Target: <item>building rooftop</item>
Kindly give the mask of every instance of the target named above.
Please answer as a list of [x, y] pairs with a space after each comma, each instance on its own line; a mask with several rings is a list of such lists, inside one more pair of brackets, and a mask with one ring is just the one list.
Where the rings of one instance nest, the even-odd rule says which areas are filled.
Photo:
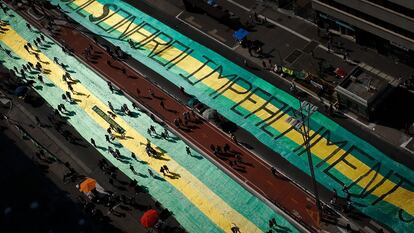
[[339, 85], [337, 88], [337, 91], [342, 94], [352, 95], [352, 97], [356, 98], [361, 101], [365, 104], [372, 102], [378, 94], [382, 92], [388, 85], [389, 81], [380, 76], [365, 70], [361, 69], [360, 67], [356, 67]]

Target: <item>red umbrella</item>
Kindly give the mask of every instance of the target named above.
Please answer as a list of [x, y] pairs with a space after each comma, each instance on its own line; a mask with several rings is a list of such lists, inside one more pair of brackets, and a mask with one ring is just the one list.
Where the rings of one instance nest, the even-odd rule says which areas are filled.
[[141, 224], [146, 228], [149, 228], [154, 226], [158, 220], [159, 219], [159, 215], [157, 211], [153, 209], [146, 211], [142, 216], [140, 220]]

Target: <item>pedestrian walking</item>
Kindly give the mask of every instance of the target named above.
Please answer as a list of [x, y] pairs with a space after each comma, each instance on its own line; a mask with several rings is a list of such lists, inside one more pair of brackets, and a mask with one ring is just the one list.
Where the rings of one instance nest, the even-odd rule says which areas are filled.
[[62, 100], [68, 101], [67, 100], [67, 98], [65, 94], [62, 94], [61, 98], [62, 96]]
[[130, 163], [129, 167], [132, 172], [135, 173], [135, 169], [134, 168]]
[[168, 173], [170, 173], [169, 169], [167, 165], [164, 165], [162, 166], [164, 170], [165, 171]]
[[165, 109], [165, 106], [163, 100], [161, 100], [160, 103], [161, 108], [164, 109]]
[[70, 92], [66, 91], [66, 96], [69, 101], [73, 101], [72, 100]]
[[236, 136], [232, 133], [230, 133], [230, 137], [237, 145], [238, 143]]
[[133, 110], [134, 109], [138, 109], [135, 103], [132, 103]]
[[232, 225], [231, 229], [232, 233], [241, 233], [240, 229], [237, 225], [236, 226], [233, 222]]
[[92, 138], [91, 137], [90, 141], [93, 146], [96, 147], [96, 144], [94, 139]]
[[148, 172], [151, 177], [154, 177], [154, 175], [152, 171], [153, 170], [148, 169]]
[[160, 136], [162, 137], [160, 138], [167, 139], [167, 137], [165, 133], [163, 132], [162, 131]]
[[107, 129], [108, 134], [111, 134], [112, 132], [111, 128], [109, 126]]
[[121, 153], [120, 152], [116, 147], [115, 152], [119, 158], [120, 156], [121, 158]]
[[72, 84], [68, 82], [67, 84], [69, 91], [73, 94], [74, 94], [74, 90]]
[[135, 160], [137, 160], [136, 156], [134, 152], [131, 152], [131, 157]]
[[163, 167], [162, 168], [161, 166], [160, 171], [163, 175], [164, 177], [165, 175], [165, 171]]
[[275, 218], [272, 218], [271, 221], [272, 221], [274, 226], [278, 226], [277, 222]]
[[59, 112], [63, 112], [61, 105], [60, 103], [57, 107]]
[[111, 142], [111, 141], [109, 136], [105, 134], [105, 136], [106, 142], [112, 143]]
[[214, 153], [216, 150], [216, 149], [214, 145], [212, 144], [211, 143], [210, 148]]
[[107, 83], [108, 87], [112, 94], [114, 93], [114, 89], [111, 82], [109, 81], [107, 81]]
[[295, 92], [296, 88], [296, 86], [294, 82], [292, 80], [290, 83], [290, 90], [291, 92]]
[[272, 166], [271, 169], [272, 174], [276, 176], [277, 175], [277, 171], [275, 167]]
[[153, 93], [152, 89], [148, 89], [148, 92], [149, 96], [154, 97], [154, 93]]
[[150, 125], [150, 129], [152, 133], [156, 134], [156, 131], [154, 126], [152, 125]]
[[169, 136], [168, 130], [166, 129], [164, 129], [164, 133], [166, 138], [170, 137]]
[[109, 101], [108, 100], [108, 105], [110, 109], [110, 110], [114, 112], [114, 108], [111, 102]]
[[[36, 38], [35, 41], [40, 45], [42, 45], [42, 42], [40, 38]], [[30, 46], [29, 45], [29, 47], [30, 47]]]
[[147, 134], [151, 136], [152, 138], [152, 132], [150, 128], [147, 129]]
[[40, 119], [36, 116], [35, 117], [36, 125], [38, 126], [42, 126]]
[[262, 65], [264, 70], [268, 69], [267, 68], [266, 62], [263, 60], [262, 61]]
[[174, 121], [174, 125], [178, 128], [180, 128], [180, 125], [177, 117]]
[[227, 153], [230, 149], [230, 148], [229, 144], [226, 143], [223, 147], [224, 154], [225, 153]]
[[40, 75], [37, 76], [37, 77], [40, 82], [44, 84], [44, 81], [42, 76]]
[[238, 162], [242, 162], [242, 159], [240, 154], [238, 152], [235, 156], [236, 161]]
[[190, 148], [187, 146], [186, 147], [186, 151], [187, 155], [193, 156], [192, 155]]
[[67, 112], [67, 109], [66, 109], [64, 104], [60, 104], [60, 106], [62, 110]]

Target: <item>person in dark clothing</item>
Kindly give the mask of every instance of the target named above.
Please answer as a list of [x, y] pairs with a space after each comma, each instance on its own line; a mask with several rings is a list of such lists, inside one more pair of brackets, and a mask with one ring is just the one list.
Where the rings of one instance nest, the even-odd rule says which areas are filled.
[[111, 141], [109, 136], [105, 134], [105, 137], [106, 141], [110, 143]]
[[186, 147], [186, 151], [187, 155], [193, 156], [192, 155], [190, 148], [187, 146]]
[[162, 168], [161, 166], [160, 171], [163, 175], [164, 177], [165, 175], [165, 171], [163, 167]]
[[96, 144], [94, 139], [92, 138], [91, 137], [90, 141], [93, 146], [96, 147]]
[[170, 173], [169, 169], [167, 165], [164, 165], [162, 166], [164, 170], [165, 171], [167, 172]]

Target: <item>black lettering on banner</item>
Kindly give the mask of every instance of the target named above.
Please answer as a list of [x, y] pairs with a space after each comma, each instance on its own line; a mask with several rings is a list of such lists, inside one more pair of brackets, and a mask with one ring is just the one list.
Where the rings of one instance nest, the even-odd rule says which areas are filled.
[[[260, 128], [260, 129], [271, 137], [272, 137], [276, 136], [267, 129], [268, 127], [273, 128], [272, 126], [275, 122], [279, 120], [290, 111], [294, 109], [290, 107], [287, 107], [286, 109], [287, 104], [286, 106], [282, 106], [279, 110], [270, 115], [268, 118], [264, 119], [256, 124], [256, 126], [260, 126], [262, 123], [262, 125]], [[277, 136], [273, 139], [276, 140], [278, 139], [278, 136]], [[267, 122], [266, 121], [270, 119], [273, 119]], [[287, 130], [286, 132], [287, 132], [291, 130]]]
[[141, 27], [147, 22], [143, 21], [136, 25], [131, 29], [129, 29], [132, 24], [133, 26], [135, 18], [134, 16], [133, 18], [134, 20], [130, 20], [128, 25], [123, 32], [122, 31], [118, 38], [118, 39], [123, 40], [124, 40], [134, 33]]
[[[73, 3], [74, 7], [71, 6], [74, 1], [76, 0], [61, 0], [61, 2], [66, 3], [67, 7], [69, 7], [72, 11], [76, 10], [78, 6], [75, 4], [74, 5]], [[85, 0], [87, 1], [89, 0]]]
[[[314, 131], [312, 135], [310, 135], [308, 139], [310, 143], [310, 147], [313, 147], [317, 142], [321, 140], [322, 136], [319, 135], [319, 133], [323, 131], [326, 128], [322, 127], [315, 131]], [[303, 144], [297, 145], [299, 146], [292, 151], [297, 153], [298, 156], [300, 156], [305, 152], [306, 152], [305, 144], [306, 142], [301, 143]], [[317, 137], [315, 136], [320, 136], [316, 140], [312, 142], [313, 138]], [[296, 152], [298, 152], [299, 150], [299, 153]], [[329, 145], [329, 142], [328, 143]]]
[[[295, 115], [297, 111], [297, 110], [293, 108], [290, 106], [287, 105], [280, 108], [283, 112], [277, 116], [278, 117], [272, 120], [273, 121], [268, 122], [268, 124], [261, 127], [263, 131], [265, 127], [268, 127], [280, 119], [285, 115]], [[281, 138], [285, 135], [291, 131], [295, 129], [295, 125], [292, 125], [286, 130], [282, 132], [273, 138], [275, 141]], [[273, 134], [272, 136], [274, 136]], [[290, 113], [292, 114], [289, 114]]]
[[258, 111], [263, 110], [269, 114], [270, 116], [263, 120], [258, 125], [268, 120], [273, 116], [274, 116], [275, 112], [273, 111], [268, 107], [270, 105], [275, 106], [277, 106], [272, 104], [272, 100], [275, 100], [283, 105], [283, 103], [266, 91], [260, 88], [257, 88], [252, 91], [243, 99], [233, 106], [231, 109], [239, 115], [243, 116], [236, 108], [245, 102], [248, 101], [256, 105], [257, 104], [256, 100], [252, 98], [252, 96], [261, 93], [265, 96], [265, 98], [261, 98], [265, 100], [265, 101], [262, 105], [258, 106], [255, 110], [247, 114], [244, 118], [245, 119], [257, 113]]
[[170, 64], [170, 65], [166, 67], [167, 70], [171, 69], [173, 67], [183, 60], [188, 56], [192, 54], [194, 50], [192, 49], [190, 49], [187, 53], [175, 62]]
[[191, 82], [189, 79], [192, 77], [206, 66], [210, 63], [216, 64], [215, 63], [214, 61], [209, 58], [203, 55], [202, 57], [205, 59], [206, 59], [206, 61], [194, 71], [186, 76], [181, 73], [179, 75], [183, 78], [189, 83], [192, 85], [194, 85], [194, 82]]
[[81, 12], [82, 10], [96, 1], [97, 0], [89, 0], [85, 3], [80, 5], [79, 6], [76, 11], [77, 14], [83, 17], [87, 16]]
[[377, 198], [372, 204], [373, 205], [374, 205], [383, 200], [384, 198], [392, 193], [405, 183], [409, 185], [414, 188], [414, 184], [412, 183], [408, 180], [397, 173], [394, 173], [392, 174], [400, 179], [398, 183], [393, 186], [395, 187], [392, 188], [387, 192]]
[[[363, 188], [359, 194], [355, 194], [353, 195], [359, 198], [364, 198], [370, 194], [383, 184], [384, 182], [390, 178], [393, 173], [393, 171], [392, 170], [387, 173], [379, 182], [376, 182], [373, 186], [373, 183], [376, 179], [378, 175], [381, 168], [381, 162], [378, 162], [372, 166], [367, 172], [363, 174], [350, 184], [348, 187], [351, 188], [355, 185], [358, 185]], [[372, 172], [376, 172], [374, 174], [365, 187], [363, 187], [357, 183], [369, 176]]]
[[107, 18], [110, 12], [110, 8], [113, 8], [113, 10], [117, 10], [118, 8], [118, 6], [114, 4], [104, 4], [102, 8], [102, 14], [98, 16], [89, 15], [89, 21], [93, 23], [102, 21], [103, 20]]
[[127, 16], [126, 17], [122, 16], [124, 18], [115, 24], [111, 26], [113, 27], [109, 30], [108, 29], [108, 33], [111, 33], [124, 25], [129, 22], [128, 29], [130, 25], [133, 24], [136, 18], [135, 16], [134, 16], [130, 13], [129, 12], [122, 9], [120, 9], [120, 12], [123, 12], [127, 14]]
[[326, 168], [324, 170], [325, 173], [342, 186], [345, 184], [331, 173], [330, 172], [331, 169], [335, 167], [338, 163], [342, 162], [347, 165], [351, 168], [355, 170], [357, 167], [349, 162], [346, 158], [347, 156], [351, 154], [352, 151], [356, 150], [368, 156], [367, 154], [354, 145], [352, 145], [348, 150], [335, 161], [330, 165]]
[[[140, 48], [147, 44], [152, 44], [153, 42], [153, 48], [149, 54], [148, 53], [148, 57], [152, 58], [152, 55], [157, 52], [158, 52], [159, 47], [163, 47], [161, 49], [169, 46], [172, 41], [174, 41], [173, 37], [169, 36], [170, 35], [163, 33], [165, 32], [161, 32], [140, 46], [138, 47]], [[167, 42], [164, 42], [165, 41]]]
[[[153, 40], [152, 39], [160, 35], [161, 34], [159, 29], [146, 22], [146, 23], [143, 24], [142, 27], [138, 28], [135, 32], [144, 37], [145, 38], [139, 41], [134, 41], [137, 42], [139, 44], [135, 49], [145, 50], [143, 48], [141, 48]], [[150, 33], [149, 34], [147, 33], [142, 32], [142, 31], [146, 31]], [[169, 36], [170, 40], [172, 40], [171, 36], [170, 38]], [[150, 55], [149, 53], [148, 57]], [[151, 31], [152, 30], [154, 31]]]
[[[144, 39], [142, 39], [139, 41], [133, 41], [134, 45], [133, 46], [134, 49], [138, 49], [143, 50], [141, 47], [147, 43], [146, 41], [149, 41], [152, 37], [157, 35], [158, 34], [160, 30], [148, 23], [144, 21], [139, 25], [139, 27], [133, 30], [129, 33], [123, 37], [120, 37], [120, 39], [124, 39], [126, 37], [132, 37], [132, 34], [136, 33], [144, 37]], [[149, 35], [143, 32], [141, 32], [141, 30], [146, 31], [150, 33]]]
[[252, 95], [253, 95], [260, 90], [263, 90], [259, 88], [256, 88], [256, 89], [252, 91], [243, 99], [237, 103], [233, 106], [231, 108], [232, 111], [241, 116], [243, 116], [243, 114], [236, 109], [239, 106], [243, 103], [247, 101], [248, 101], [254, 104], [257, 104], [256, 100], [252, 98], [251, 99]]
[[[181, 56], [186, 53], [186, 51], [190, 49], [189, 47], [180, 42], [176, 40], [174, 40], [174, 41], [164, 48], [162, 49], [150, 56], [149, 57], [153, 60], [157, 62], [163, 66], [166, 66]], [[169, 49], [176, 49], [181, 51], [177, 56], [170, 60], [164, 61], [161, 59], [157, 59], [158, 55], [165, 52]], [[181, 46], [186, 48], [180, 48], [177, 46]]]
[[414, 221], [414, 217], [411, 216], [410, 215], [411, 219], [406, 219], [403, 215], [405, 211], [403, 209], [399, 209], [398, 214], [400, 220], [406, 223], [410, 223]]
[[[109, 14], [108, 16], [96, 23], [95, 24], [103, 30], [107, 32], [112, 31], [114, 30], [112, 29], [121, 23], [126, 22], [128, 17], [132, 15], [127, 11], [121, 8], [117, 8], [119, 9], [113, 10], [112, 14]], [[114, 15], [119, 15], [121, 18], [122, 19], [118, 22], [112, 25], [110, 25], [106, 23], [105, 22]], [[121, 13], [124, 13], [128, 16], [124, 17], [122, 14], [121, 16]], [[104, 27], [107, 26], [107, 28]]]
[[[221, 90], [223, 89], [235, 80], [238, 76], [239, 75], [233, 74], [225, 75], [221, 75], [221, 72], [222, 70], [219, 71], [220, 74], [217, 79], [223, 79], [223, 78], [227, 79], [226, 83], [219, 88], [215, 90], [211, 93], [208, 95], [213, 97], [212, 98], [212, 99], [216, 99], [217, 97], [221, 95]], [[221, 64], [219, 67], [223, 68], [222, 67]]]
[[[274, 116], [275, 116], [280, 113], [279, 112], [284, 110], [287, 106], [287, 104], [281, 101], [277, 98], [269, 93], [260, 88], [257, 88], [257, 90], [261, 92], [270, 98], [266, 100], [266, 102], [255, 110], [250, 113], [244, 117], [246, 119], [260, 111], [263, 110], [270, 114], [271, 116], [267, 118], [256, 124], [256, 126], [258, 126], [263, 123], [270, 119]], [[276, 103], [277, 103], [282, 106], [280, 108], [279, 106], [279, 110], [275, 112], [271, 109], [270, 110], [269, 106], [277, 106]], [[275, 104], [272, 103], [275, 102]]]
[[[229, 90], [237, 94], [241, 94], [240, 95], [248, 93], [252, 88], [252, 86], [250, 82], [243, 78], [238, 76], [238, 77], [233, 79], [235, 80], [229, 85], [219, 92], [218, 91], [218, 95], [221, 95], [228, 90]], [[236, 85], [243, 87], [244, 89], [246, 89], [241, 91], [235, 88]], [[247, 89], [246, 87], [247, 85]], [[239, 84], [240, 82], [240, 85]]]
[[[222, 74], [223, 70], [223, 66], [222, 65], [218, 65], [216, 68], [212, 69], [212, 71], [206, 75], [204, 75], [204, 76], [200, 78], [195, 80], [193, 85], [194, 85], [204, 80], [205, 79], [206, 79], [216, 73], [218, 74], [217, 77], [217, 79], [219, 79], [223, 78]], [[215, 64], [217, 63], [211, 62]]]
[[[315, 135], [319, 137], [316, 139], [310, 144], [311, 148], [313, 147], [323, 139], [326, 139], [326, 142], [325, 146], [329, 146], [338, 147], [315, 166], [320, 167], [336, 154], [343, 148], [347, 145], [348, 141], [333, 141], [331, 138], [331, 131], [327, 129], [326, 130], [319, 134], [320, 135], [314, 134], [312, 135], [312, 139]], [[303, 146], [303, 145], [299, 147], [303, 150], [297, 155], [300, 155], [307, 151], [306, 150]], [[322, 129], [326, 129], [323, 126]]]

